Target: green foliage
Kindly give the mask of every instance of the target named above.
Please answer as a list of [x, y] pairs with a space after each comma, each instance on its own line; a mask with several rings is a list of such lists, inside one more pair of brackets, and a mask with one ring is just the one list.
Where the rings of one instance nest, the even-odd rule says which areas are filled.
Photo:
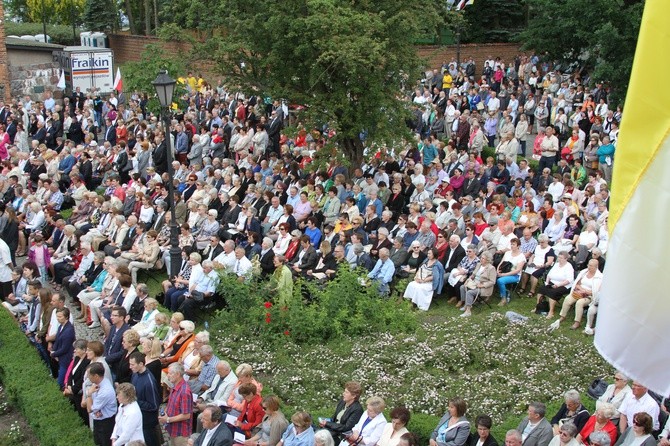
[[520, 41], [524, 43], [524, 47], [546, 55], [553, 60], [557, 60], [569, 64], [578, 59], [592, 74], [592, 82], [597, 79], [610, 83], [615, 101], [622, 101], [628, 85], [637, 39], [639, 33], [644, 0], [568, 0], [564, 1], [544, 0], [527, 0], [529, 19], [527, 29], [520, 34]]
[[[5, 22], [5, 29], [6, 35], [18, 35], [16, 36], [43, 34], [43, 23], [21, 23]], [[61, 25], [53, 25], [47, 22], [47, 33], [52, 39], [52, 43], [64, 45], [73, 45], [73, 35], [71, 26]], [[81, 30], [82, 29], [76, 28], [76, 39], [78, 45], [79, 43], [79, 38]]]
[[[187, 59], [183, 57], [179, 58], [167, 53], [159, 44], [149, 44], [145, 48], [141, 55], [141, 60], [136, 62], [128, 62], [123, 65], [122, 70], [124, 74], [124, 87], [125, 91], [156, 92], [152, 83], [161, 70], [166, 70], [171, 77], [175, 79], [186, 72], [186, 63]], [[150, 94], [147, 106], [148, 110], [154, 113], [158, 113], [160, 109], [160, 105], [156, 97], [152, 94]], [[175, 89], [175, 97], [179, 97], [183, 92], [183, 88], [178, 83]]]
[[93, 445], [91, 433], [87, 426], [83, 425], [80, 418], [60, 391], [56, 382], [51, 376], [35, 349], [20, 331], [10, 313], [1, 310], [0, 315], [0, 380], [3, 384], [9, 397], [22, 412], [42, 445], [59, 446], [79, 445], [84, 446]]
[[[293, 342], [301, 344], [337, 339], [345, 335], [351, 336], [364, 335], [384, 330], [392, 333], [411, 332], [417, 328], [416, 319], [406, 301], [381, 298], [374, 286], [365, 288], [358, 283], [361, 271], [351, 271], [344, 266], [335, 279], [324, 286], [311, 282], [299, 280], [295, 283], [292, 301], [285, 308], [276, 303], [272, 282], [254, 280], [248, 284], [239, 283], [234, 277], [223, 275], [219, 287], [219, 292], [227, 301], [227, 308], [219, 312], [212, 326], [224, 329], [228, 332], [258, 336], [270, 341], [289, 339]], [[303, 297], [303, 293], [310, 296], [309, 301]]]
[[[537, 171], [539, 167], [539, 162], [530, 156], [532, 152], [532, 141], [528, 141], [526, 151], [526, 157], [520, 156], [522, 155], [517, 156], [517, 162], [522, 159], [526, 159], [531, 170]], [[485, 162], [488, 157], [496, 158], [495, 152], [495, 148], [487, 146], [483, 148], [481, 155], [482, 160]]]
[[81, 25], [82, 21], [82, 16], [84, 9], [85, 0], [69, 0], [65, 1], [57, 0], [26, 0], [29, 21], [37, 22], [42, 21], [44, 17], [48, 23], [52, 24], [67, 25], [71, 26], [73, 21], [77, 25]]
[[253, 4], [231, 0], [220, 0], [221, 7], [210, 9], [212, 21], [226, 24], [225, 36], [210, 38], [197, 49], [201, 57], [214, 62], [214, 66], [234, 84], [247, 85], [268, 96], [290, 98], [291, 102], [308, 105], [310, 122], [328, 123], [337, 133], [336, 139], [347, 157], [356, 163], [362, 159], [363, 147], [357, 135], [365, 129], [371, 141], [395, 142], [406, 136], [404, 123], [407, 111], [399, 92], [400, 86], [409, 79], [417, 79], [420, 64], [413, 43], [423, 29], [436, 29], [441, 20], [434, 4], [428, 3], [422, 6], [422, 13], [418, 15], [414, 4], [400, 0], [374, 0], [347, 2], [336, 0], [289, 0], [281, 2], [262, 0]]
[[119, 16], [116, 1], [86, 0], [84, 11], [83, 20], [85, 27], [91, 31], [109, 32], [117, 30], [119, 27]]
[[463, 13], [468, 24], [462, 31], [462, 40], [467, 43], [493, 43], [513, 41], [526, 24], [526, 13], [525, 0], [479, 0], [464, 8]]

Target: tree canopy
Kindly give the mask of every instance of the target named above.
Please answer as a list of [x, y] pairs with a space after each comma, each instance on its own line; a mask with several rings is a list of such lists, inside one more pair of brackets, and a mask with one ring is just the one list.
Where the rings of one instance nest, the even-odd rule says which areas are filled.
[[222, 0], [222, 6], [211, 10], [215, 20], [226, 25], [225, 36], [208, 39], [199, 50], [203, 56], [214, 60], [221, 74], [227, 77], [231, 85], [249, 86], [261, 94], [277, 98], [284, 98], [307, 107], [310, 123], [326, 124], [336, 132], [336, 140], [348, 158], [359, 161], [364, 151], [358, 135], [364, 130], [372, 141], [398, 141], [405, 131], [406, 106], [399, 92], [402, 85], [417, 78], [420, 64], [413, 42], [426, 21], [434, 21], [434, 30], [441, 15], [438, 11], [416, 11], [415, 6], [402, 0], [288, 0], [281, 2], [262, 0], [253, 3]]
[[531, 49], [546, 55], [551, 59], [571, 63], [578, 59], [591, 74], [591, 79], [604, 81], [612, 86], [614, 99], [623, 100], [628, 84], [645, 0], [527, 0], [529, 19], [527, 29], [520, 34], [520, 40], [526, 49]]

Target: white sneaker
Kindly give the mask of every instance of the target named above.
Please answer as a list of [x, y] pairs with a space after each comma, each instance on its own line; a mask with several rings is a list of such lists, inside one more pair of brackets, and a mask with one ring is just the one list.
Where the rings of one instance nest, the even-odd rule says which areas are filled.
[[471, 313], [469, 312], [465, 312], [461, 314], [460, 317], [470, 317], [471, 315]]
[[594, 334], [594, 330], [592, 328], [588, 327], [587, 326], [584, 330], [584, 333], [589, 336], [595, 335]]

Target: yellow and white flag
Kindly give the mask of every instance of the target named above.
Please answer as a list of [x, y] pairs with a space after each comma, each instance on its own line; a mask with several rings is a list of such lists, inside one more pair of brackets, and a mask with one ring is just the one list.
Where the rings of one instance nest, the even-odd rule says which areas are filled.
[[659, 87], [659, 73], [670, 73], [670, 59], [667, 51], [670, 40], [670, 0], [646, 0], [645, 7], [614, 162], [614, 169], [609, 218], [610, 241], [600, 298], [595, 340], [596, 347], [606, 360], [629, 376], [664, 396], [670, 395], [670, 301], [668, 281], [670, 274], [670, 142], [670, 90]]

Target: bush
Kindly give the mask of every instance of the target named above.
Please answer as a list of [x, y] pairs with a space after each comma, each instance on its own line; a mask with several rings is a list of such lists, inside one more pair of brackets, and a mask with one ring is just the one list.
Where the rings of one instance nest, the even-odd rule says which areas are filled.
[[79, 417], [70, 404], [63, 396], [54, 380], [40, 358], [36, 350], [19, 330], [12, 316], [7, 311], [0, 311], [0, 379], [5, 387], [9, 397], [22, 412], [42, 445], [57, 446], [68, 446], [75, 445], [84, 446], [93, 445], [92, 435], [88, 427], [83, 425]]
[[[73, 45], [74, 41], [73, 39], [72, 26], [47, 24], [47, 35], [51, 37], [51, 43], [65, 45]], [[43, 33], [43, 27], [42, 23], [15, 23], [7, 21], [5, 24], [5, 31], [6, 35], [15, 35], [19, 36], [26, 35], [35, 35]], [[76, 44], [78, 45], [80, 41], [80, 35], [81, 29], [77, 28], [75, 31], [76, 37]]]
[[359, 273], [342, 267], [336, 279], [323, 286], [310, 281], [299, 280], [295, 282], [292, 302], [283, 308], [275, 302], [272, 281], [253, 280], [250, 284], [239, 283], [234, 277], [223, 275], [219, 287], [219, 292], [226, 300], [227, 308], [219, 312], [212, 325], [233, 332], [258, 335], [266, 339], [279, 339], [289, 337], [298, 344], [331, 340], [345, 335], [355, 336], [384, 331], [395, 333], [415, 331], [417, 324], [416, 317], [410, 310], [410, 304], [400, 299], [379, 297], [376, 287], [363, 287], [358, 283]]

